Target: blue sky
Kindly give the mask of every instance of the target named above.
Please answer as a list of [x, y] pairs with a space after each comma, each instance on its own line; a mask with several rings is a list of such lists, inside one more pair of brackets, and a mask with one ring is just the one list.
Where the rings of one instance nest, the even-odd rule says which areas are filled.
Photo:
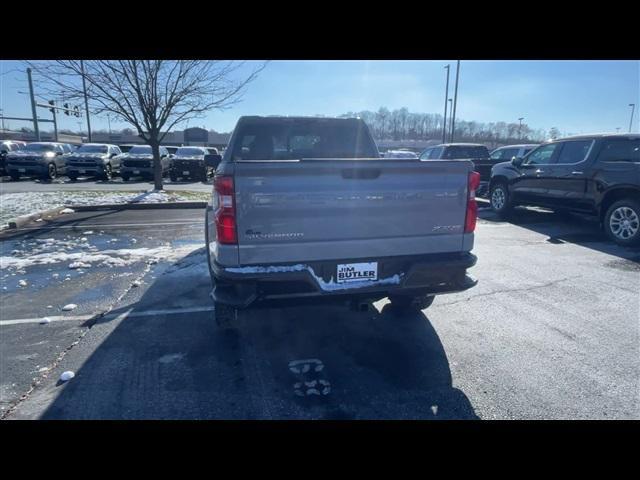
[[[640, 61], [463, 61], [461, 63], [457, 113], [458, 118], [483, 122], [501, 121], [516, 122], [518, 117], [525, 117], [524, 123], [533, 128], [549, 129], [556, 126], [564, 133], [580, 133], [628, 130], [632, 103], [636, 104], [633, 131], [639, 131], [640, 108]], [[242, 102], [227, 110], [210, 112], [205, 118], [189, 122], [191, 126], [202, 126], [220, 131], [231, 131], [239, 116], [279, 114], [300, 115], [338, 115], [349, 111], [376, 110], [382, 105], [390, 109], [406, 107], [413, 112], [443, 113], [445, 74], [444, 65], [451, 63], [451, 97], [455, 70], [455, 60], [449, 61], [272, 61], [251, 85]], [[2, 61], [0, 65], [0, 107], [6, 116], [30, 116], [30, 108], [27, 95], [20, 95], [17, 91], [27, 91], [26, 76], [10, 71], [21, 66], [20, 62]], [[59, 128], [78, 129], [78, 118], [60, 116]], [[92, 118], [93, 128], [108, 128], [106, 119]], [[121, 128], [128, 125], [111, 121], [111, 128]], [[27, 124], [5, 120], [13, 128]], [[46, 118], [48, 113], [42, 111], [41, 115]]]

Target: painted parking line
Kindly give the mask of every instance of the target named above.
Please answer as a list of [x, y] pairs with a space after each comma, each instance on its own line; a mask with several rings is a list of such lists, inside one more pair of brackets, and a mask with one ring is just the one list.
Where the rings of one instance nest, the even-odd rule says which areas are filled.
[[214, 310], [214, 306], [197, 307], [176, 309], [165, 309], [141, 311], [130, 310], [122, 313], [115, 313], [107, 314], [102, 317], [98, 317], [99, 314], [76, 315], [62, 316], [54, 316], [34, 318], [13, 319], [7, 320], [0, 320], [0, 326], [21, 324], [44, 323], [47, 317], [51, 322], [70, 321], [86, 321], [97, 317], [97, 323], [108, 321], [115, 319], [122, 319], [126, 318], [155, 316], [164, 315], [175, 315], [191, 313], [209, 312]]

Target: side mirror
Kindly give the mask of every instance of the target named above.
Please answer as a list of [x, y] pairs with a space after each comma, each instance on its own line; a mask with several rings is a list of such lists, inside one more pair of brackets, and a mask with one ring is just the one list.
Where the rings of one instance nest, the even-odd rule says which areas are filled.
[[219, 154], [205, 154], [204, 156], [204, 160], [205, 164], [207, 167], [211, 167], [214, 169], [216, 169], [220, 163], [223, 157]]
[[522, 164], [524, 159], [522, 158], [524, 157], [518, 157], [514, 156], [511, 160], [512, 165], [516, 167], [520, 167]]
[[58, 151], [57, 150], [56, 155], [63, 155], [63, 152]]

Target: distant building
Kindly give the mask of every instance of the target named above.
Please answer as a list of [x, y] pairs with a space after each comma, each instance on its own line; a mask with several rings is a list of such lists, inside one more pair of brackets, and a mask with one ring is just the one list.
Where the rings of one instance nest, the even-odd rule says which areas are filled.
[[[193, 127], [180, 131], [168, 132], [160, 144], [170, 146], [185, 146], [189, 145], [222, 148], [226, 147], [231, 133], [220, 133], [197, 127]], [[92, 142], [97, 143], [132, 144], [144, 144], [144, 141], [138, 135], [134, 134], [92, 132]]]

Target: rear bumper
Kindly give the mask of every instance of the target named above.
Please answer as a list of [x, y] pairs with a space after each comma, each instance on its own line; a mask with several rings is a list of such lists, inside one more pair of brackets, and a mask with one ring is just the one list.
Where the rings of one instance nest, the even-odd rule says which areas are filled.
[[[466, 270], [476, 264], [477, 257], [470, 252], [454, 254], [445, 254], [382, 258], [378, 259], [354, 259], [272, 266], [261, 265], [239, 268], [224, 267], [213, 261], [210, 265], [214, 285], [213, 294], [214, 301], [244, 309], [256, 301], [281, 299], [334, 297], [354, 297], [364, 299], [379, 299], [391, 294], [422, 295], [451, 293], [466, 290], [476, 285], [478, 281], [466, 274]], [[338, 263], [366, 262], [378, 261], [378, 281], [358, 284], [338, 284], [333, 281]]]

